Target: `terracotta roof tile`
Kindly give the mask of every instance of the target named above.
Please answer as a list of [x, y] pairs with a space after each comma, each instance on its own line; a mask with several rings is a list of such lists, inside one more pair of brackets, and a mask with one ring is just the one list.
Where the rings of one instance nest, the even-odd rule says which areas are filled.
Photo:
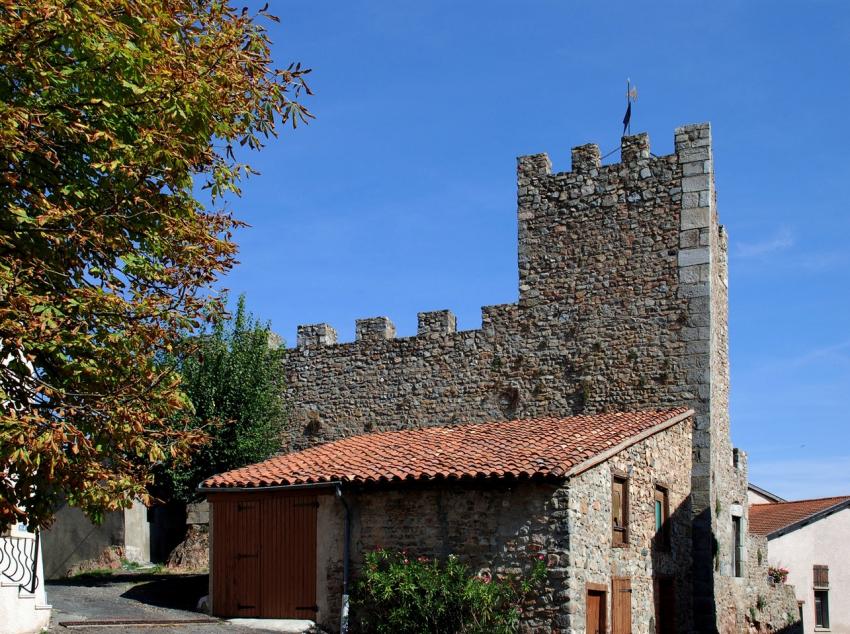
[[679, 409], [577, 416], [566, 418], [540, 418], [370, 433], [339, 440], [297, 452], [277, 456], [262, 462], [211, 477], [202, 484], [203, 488], [255, 487], [289, 485], [340, 481], [361, 483], [442, 478], [563, 477], [573, 468], [621, 444], [631, 445], [644, 433], [652, 433], [690, 412], [684, 408]]
[[775, 503], [751, 505], [749, 509], [749, 530], [753, 533], [766, 536], [849, 500], [850, 496], [840, 496], [824, 498]]

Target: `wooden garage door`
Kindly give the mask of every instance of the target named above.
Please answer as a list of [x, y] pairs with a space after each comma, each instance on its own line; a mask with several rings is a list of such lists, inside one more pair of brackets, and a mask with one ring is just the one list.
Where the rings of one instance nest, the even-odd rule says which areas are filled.
[[210, 497], [213, 516], [212, 530], [213, 566], [213, 611], [218, 616], [228, 616], [279, 618], [316, 618], [316, 519], [318, 503], [316, 496], [277, 494], [223, 494]]
[[276, 496], [266, 499], [263, 510], [264, 515], [261, 534], [263, 546], [261, 604], [260, 616], [267, 618], [297, 618], [316, 619], [316, 520], [318, 503], [316, 496]]
[[233, 498], [215, 502], [212, 506], [213, 518], [213, 605], [216, 615], [254, 617], [259, 616], [260, 562], [259, 542], [260, 510], [260, 501]]

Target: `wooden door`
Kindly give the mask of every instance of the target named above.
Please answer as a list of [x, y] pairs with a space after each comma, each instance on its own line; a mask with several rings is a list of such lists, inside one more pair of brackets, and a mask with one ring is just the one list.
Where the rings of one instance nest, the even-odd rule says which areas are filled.
[[612, 580], [612, 630], [613, 634], [631, 634], [631, 588], [630, 579], [625, 577], [614, 577]]
[[588, 590], [586, 602], [586, 634], [606, 634], [605, 620], [606, 608], [605, 593], [597, 590]]
[[313, 495], [279, 493], [267, 494], [259, 493], [210, 495], [213, 518], [212, 533], [212, 597], [213, 613], [217, 616], [316, 619], [317, 496]]
[[213, 610], [216, 615], [231, 616], [256, 617], [260, 615], [260, 549], [259, 530], [261, 518], [261, 505], [259, 500], [222, 500], [213, 504], [213, 545], [214, 549], [213, 564]]
[[267, 618], [294, 618], [315, 620], [317, 611], [316, 600], [316, 529], [318, 501], [315, 495], [277, 495], [267, 499], [264, 506], [262, 532], [263, 555], [262, 564], [262, 587], [261, 616]]
[[675, 634], [675, 605], [674, 582], [672, 577], [658, 577], [654, 583], [655, 614], [656, 622], [656, 632], [659, 634]]

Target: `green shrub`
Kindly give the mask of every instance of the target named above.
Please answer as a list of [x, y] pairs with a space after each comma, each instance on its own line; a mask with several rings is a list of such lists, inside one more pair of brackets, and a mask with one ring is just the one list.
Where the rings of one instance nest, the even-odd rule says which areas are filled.
[[446, 562], [379, 549], [366, 554], [361, 578], [356, 585], [352, 603], [353, 624], [356, 631], [383, 634], [403, 632], [413, 634], [505, 634], [516, 631], [524, 602], [533, 589], [539, 586], [546, 576], [546, 566], [543, 555], [533, 557], [530, 574], [524, 577], [492, 578], [490, 574], [472, 575], [467, 567], [455, 556], [449, 556]]

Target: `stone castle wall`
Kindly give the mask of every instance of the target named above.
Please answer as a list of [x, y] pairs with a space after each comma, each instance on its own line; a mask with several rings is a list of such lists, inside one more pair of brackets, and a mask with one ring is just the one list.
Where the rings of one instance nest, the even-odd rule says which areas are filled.
[[704, 197], [682, 172], [695, 143], [709, 143], [707, 126], [690, 126], [677, 133], [677, 154], [660, 157], [651, 156], [647, 135], [623, 138], [622, 163], [600, 166], [597, 146], [574, 148], [572, 172], [552, 174], [547, 155], [521, 157], [518, 162], [519, 302], [482, 308], [482, 329], [457, 331], [454, 316], [448, 311], [419, 314], [419, 335], [396, 339], [393, 324], [385, 317], [358, 320], [355, 342], [338, 343], [333, 327], [323, 324], [298, 327], [298, 347], [287, 351], [287, 394], [295, 427], [291, 443], [295, 449], [365, 431], [532, 416], [685, 405], [707, 411], [709, 399], [709, 238], [717, 231], [716, 218], [691, 213]]
[[728, 356], [726, 238], [716, 216], [710, 126], [703, 124], [676, 129], [674, 154], [655, 157], [645, 134], [622, 138], [621, 163], [601, 166], [598, 145], [573, 148], [571, 172], [553, 173], [547, 154], [518, 158], [517, 191], [519, 293], [517, 303], [482, 308], [482, 328], [460, 332], [450, 311], [420, 313], [418, 335], [399, 339], [389, 318], [358, 319], [355, 342], [339, 343], [334, 329], [325, 323], [299, 327], [297, 348], [286, 351], [287, 395], [294, 425], [289, 448], [296, 449], [363, 432], [489, 420], [675, 406], [694, 408], [692, 499], [694, 542], [694, 608], [701, 631], [711, 631], [716, 622], [715, 597], [723, 571], [715, 562], [715, 553], [727, 553], [731, 547], [731, 518], [714, 510], [746, 496], [732, 468], [728, 412]]

